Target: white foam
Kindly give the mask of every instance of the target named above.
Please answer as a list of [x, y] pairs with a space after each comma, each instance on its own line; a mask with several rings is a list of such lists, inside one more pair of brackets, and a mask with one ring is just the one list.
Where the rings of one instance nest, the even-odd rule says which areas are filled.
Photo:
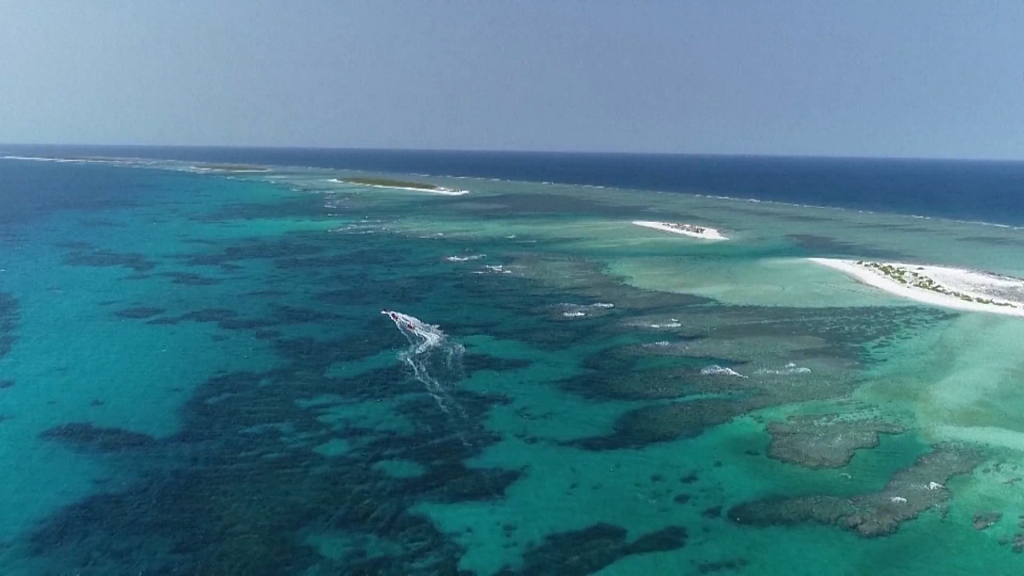
[[812, 372], [809, 368], [797, 366], [795, 363], [787, 363], [782, 369], [769, 369], [765, 368], [759, 369], [754, 374], [763, 375], [782, 375], [805, 374], [809, 374]]
[[482, 253], [477, 255], [463, 256], [450, 256], [445, 258], [446, 261], [453, 262], [464, 262], [473, 261], [486, 257]]
[[512, 274], [512, 271], [504, 268], [504, 265], [499, 264], [497, 265], [485, 265], [483, 271], [478, 271], [474, 273], [481, 274], [491, 273], [506, 274]]
[[746, 379], [748, 377], [737, 372], [729, 368], [716, 365], [711, 365], [701, 370], [701, 375], [720, 375], [736, 377]]

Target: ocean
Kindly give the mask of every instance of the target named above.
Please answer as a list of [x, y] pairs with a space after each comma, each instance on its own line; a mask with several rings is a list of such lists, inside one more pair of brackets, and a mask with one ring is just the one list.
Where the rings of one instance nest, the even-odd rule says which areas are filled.
[[[4, 146], [0, 160], [0, 526], [0, 566], [11, 575], [320, 574], [1019, 574], [1024, 568], [1024, 395], [1024, 323], [1019, 318], [935, 308], [887, 295], [806, 260], [810, 257], [885, 259], [969, 268], [1024, 278], [1024, 163], [488, 153]], [[721, 229], [730, 240], [711, 243], [632, 225], [633, 220], [690, 222]], [[468, 191], [453, 195], [372, 186], [382, 176]]]
[[360, 170], [374, 172], [450, 176], [532, 182], [542, 182], [715, 195], [736, 198], [844, 208], [1024, 226], [1024, 162], [837, 158], [713, 156], [654, 154], [609, 154], [316, 149], [147, 147], [116, 146], [0, 146], [0, 154], [77, 156], [81, 155], [118, 156], [208, 162], [220, 162]]

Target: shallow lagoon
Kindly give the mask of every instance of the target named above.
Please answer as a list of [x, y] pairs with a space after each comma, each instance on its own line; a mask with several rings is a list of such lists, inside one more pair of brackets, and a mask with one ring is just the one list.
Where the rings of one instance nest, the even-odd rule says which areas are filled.
[[[260, 173], [202, 174], [179, 162], [116, 165], [0, 160], [6, 186], [46, 192], [25, 198], [2, 222], [0, 381], [5, 487], [0, 495], [4, 562], [14, 574], [227, 574], [594, 573], [905, 574], [1020, 573], [1024, 556], [1011, 550], [1024, 504], [1016, 478], [1024, 475], [1024, 420], [1019, 409], [1024, 325], [1020, 320], [929, 308], [891, 297], [801, 260], [808, 256], [895, 258], [1023, 276], [1020, 229], [843, 210], [584, 187], [436, 178], [423, 181], [472, 193], [456, 197], [331, 182], [359, 173], [283, 167]], [[772, 458], [772, 423], [821, 423], [808, 415], [888, 423], [902, 430], [856, 448], [835, 468]], [[398, 358], [411, 345], [378, 310], [402, 311], [444, 331], [439, 345], [411, 356], [422, 376]], [[712, 244], [631, 225], [634, 219], [702, 223], [721, 229], [731, 240]], [[927, 472], [942, 489], [925, 493], [916, 480], [892, 488], [909, 502], [888, 500], [887, 484], [934, 453], [953, 455]], [[798, 505], [809, 497], [861, 503], [823, 519]], [[818, 426], [802, 436], [815, 451], [845, 450], [843, 440]], [[853, 527], [894, 516], [899, 519], [867, 537]], [[994, 527], [975, 530], [975, 513], [1002, 512]]]

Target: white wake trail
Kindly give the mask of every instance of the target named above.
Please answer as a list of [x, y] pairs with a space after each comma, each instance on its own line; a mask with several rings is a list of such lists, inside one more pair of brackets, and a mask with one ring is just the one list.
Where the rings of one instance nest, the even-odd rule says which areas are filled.
[[427, 324], [412, 316], [382, 309], [381, 313], [389, 317], [409, 343], [409, 347], [399, 354], [399, 359], [411, 369], [415, 378], [425, 386], [427, 391], [445, 413], [450, 413], [449, 407], [454, 408], [461, 417], [466, 418], [463, 410], [454, 399], [449, 390], [463, 375], [462, 359], [465, 349], [462, 345], [450, 340], [438, 326]]

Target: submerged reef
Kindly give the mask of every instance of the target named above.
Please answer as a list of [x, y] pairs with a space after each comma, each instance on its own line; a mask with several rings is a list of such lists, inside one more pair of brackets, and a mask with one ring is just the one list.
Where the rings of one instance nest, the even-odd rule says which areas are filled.
[[740, 524], [765, 525], [786, 525], [804, 522], [835, 525], [854, 532], [863, 537], [875, 537], [894, 533], [902, 523], [913, 519], [926, 510], [937, 507], [952, 496], [945, 484], [951, 477], [971, 473], [982, 460], [982, 455], [974, 450], [939, 444], [931, 452], [917, 459], [913, 465], [896, 473], [882, 490], [847, 498], [832, 496], [804, 496], [761, 500], [736, 506], [728, 511], [728, 518]]
[[769, 455], [775, 459], [812, 468], [837, 468], [845, 466], [852, 458], [857, 449], [878, 447], [880, 434], [901, 434], [905, 429], [897, 425], [875, 419], [855, 419], [834, 415], [806, 415], [802, 416], [791, 416], [784, 422], [772, 422], [767, 427], [771, 440]]
[[637, 448], [654, 443], [698, 436], [710, 427], [725, 423], [735, 417], [763, 406], [756, 400], [700, 399], [663, 405], [650, 406], [629, 411], [613, 423], [613, 433], [606, 436], [592, 437], [576, 441], [571, 444], [590, 450], [606, 450], [626, 448]]
[[594, 573], [628, 555], [675, 550], [685, 546], [687, 539], [686, 528], [674, 526], [640, 536], [633, 543], [627, 542], [627, 532], [624, 528], [602, 523], [580, 530], [550, 535], [541, 543], [524, 554], [522, 567], [517, 570], [506, 568], [499, 572], [499, 576], [583, 576]]
[[0, 359], [9, 353], [15, 341], [15, 337], [14, 333], [18, 320], [18, 305], [17, 301], [14, 297], [0, 291]]
[[99, 248], [82, 242], [62, 243], [60, 247], [65, 248], [64, 263], [70, 266], [99, 267], [123, 267], [138, 273], [148, 272], [156, 268], [156, 263], [149, 259], [145, 254], [137, 253], [122, 253]]
[[143, 306], [120, 309], [113, 314], [117, 317], [124, 319], [148, 319], [161, 314], [165, 312], [162, 308]]
[[[575, 441], [574, 445], [593, 450], [642, 447], [647, 444], [697, 436], [709, 428], [758, 409], [811, 400], [829, 400], [848, 396], [860, 383], [859, 368], [870, 361], [863, 353], [864, 346], [887, 346], [907, 327], [932, 324], [952, 317], [946, 313], [910, 308], [854, 310], [844, 308], [784, 309], [724, 306], [694, 307], [673, 310], [672, 315], [625, 317], [618, 330], [638, 335], [648, 342], [603, 349], [585, 359], [585, 372], [558, 382], [564, 390], [589, 398], [671, 402], [636, 408], [620, 416], [608, 435]], [[862, 424], [852, 428], [836, 429], [834, 448], [824, 446], [828, 436], [798, 435], [780, 442], [777, 454], [816, 466], [842, 466], [857, 448], [873, 446], [879, 433], [897, 433], [896, 429], [880, 424]], [[798, 428], [775, 428], [780, 435], [810, 430], [808, 422], [793, 422]], [[668, 334], [663, 329], [652, 335], [642, 329], [646, 326], [670, 326]], [[880, 325], [878, 316], [892, 320]], [[844, 429], [854, 434], [843, 438]], [[621, 308], [628, 311], [628, 299]], [[779, 362], [780, 356], [793, 361]]]
[[[473, 233], [408, 237], [401, 230], [405, 213], [369, 202], [325, 200], [321, 194], [302, 194], [275, 204], [237, 203], [188, 217], [190, 225], [217, 227], [157, 256], [122, 254], [80, 243], [64, 246], [68, 265], [125, 267], [145, 279], [103, 313], [141, 324], [154, 337], [196, 333], [244, 361], [197, 366], [192, 380], [172, 384], [189, 397], [175, 408], [177, 429], [161, 438], [110, 426], [114, 401], [89, 412], [105, 419], [65, 423], [42, 432], [43, 440], [89, 455], [128, 455], [96, 460], [116, 467], [118, 481], [48, 516], [17, 542], [45, 573], [249, 575], [306, 574], [463, 574], [481, 544], [502, 574], [590, 575], [628, 556], [686, 548], [688, 531], [670, 519], [646, 529], [615, 520], [558, 516], [535, 527], [515, 517], [529, 482], [563, 481], [545, 475], [544, 451], [558, 451], [553, 466], [565, 468], [605, 459], [627, 479], [626, 460], [583, 452], [637, 448], [689, 438], [757, 410], [798, 401], [846, 399], [859, 384], [858, 374], [873, 361], [866, 349], [886, 346], [914, 326], [929, 327], [955, 315], [915, 307], [857, 308], [770, 308], [724, 305], [709, 298], [639, 289], [583, 257], [557, 255], [568, 240], [499, 238]], [[595, 495], [630, 513], [637, 504], [723, 530], [732, 521], [751, 524], [834, 523], [867, 536], [879, 535], [948, 498], [946, 478], [971, 470], [977, 459], [944, 446], [893, 477], [884, 489], [850, 499], [819, 495], [756, 501], [729, 509], [720, 483], [745, 461], [742, 443], [732, 454], [686, 453], [672, 467], [644, 470], [646, 453], [637, 458], [641, 482], [623, 491], [619, 479], [587, 478], [594, 468], [573, 469], [564, 497], [573, 513]], [[365, 194], [440, 220], [464, 214], [505, 219], [580, 211], [621, 216], [632, 208], [544, 193], [431, 197], [442, 209], [432, 213], [422, 194]], [[896, 427], [829, 421], [829, 431], [816, 419], [776, 422], [774, 457], [811, 466], [837, 466]], [[400, 310], [441, 328], [415, 340], [402, 324], [380, 319], [380, 308]], [[689, 562], [699, 574], [745, 569], [747, 560], [719, 554]], [[305, 230], [273, 236], [262, 223], [246, 231], [244, 220], [285, 216], [301, 222]], [[449, 338], [457, 354], [415, 354], [416, 348]], [[577, 430], [559, 421], [568, 406], [588, 425]], [[485, 254], [487, 261], [451, 264], [450, 254]], [[327, 231], [326, 213], [358, 224]], [[485, 262], [503, 273], [473, 274]], [[495, 541], [484, 535], [493, 519]]]
[[98, 428], [89, 423], [71, 423], [49, 429], [41, 433], [40, 438], [57, 441], [82, 449], [94, 449], [100, 452], [115, 453], [130, 450], [153, 448], [158, 443], [154, 438], [148, 435], [115, 428]]
[[[378, 289], [367, 291], [364, 258], [382, 266], [416, 266], [453, 250], [443, 245], [431, 257], [367, 236], [348, 244], [339, 236], [296, 234], [283, 239], [197, 244], [199, 252], [178, 257], [184, 267], [269, 265], [282, 274], [258, 274], [260, 294], [248, 297], [244, 308], [229, 301], [205, 300], [194, 309], [165, 311], [163, 301], [143, 302], [116, 315], [157, 327], [187, 322], [208, 323], [218, 336], [237, 331], [264, 340], [279, 362], [273, 370], [221, 372], [199, 384], [181, 410], [181, 431], [163, 439], [82, 421], [52, 428], [42, 436], [74, 450], [107, 454], [130, 453], [125, 466], [138, 465], [137, 480], [120, 489], [97, 494], [64, 508], [41, 523], [25, 544], [45, 572], [60, 573], [70, 567], [107, 574], [167, 573], [272, 575], [304, 572], [399, 575], [419, 573], [457, 574], [464, 548], [417, 510], [421, 504], [499, 500], [527, 470], [471, 466], [466, 464], [502, 438], [483, 426], [489, 411], [510, 401], [504, 395], [475, 393], [448, 385], [461, 375], [522, 370], [531, 360], [501, 357], [469, 348], [458, 366], [438, 365], [436, 374], [448, 411], [441, 408], [412, 370], [396, 359], [380, 364], [383, 353], [400, 351], [408, 345], [400, 332], [378, 320], [381, 302], [414, 306], [428, 297], [451, 338], [477, 334], [550, 345], [550, 350], [616, 336], [616, 331], [585, 330], [562, 321], [563, 332], [552, 336], [550, 313], [535, 314], [530, 306], [550, 307], [566, 301], [602, 302], [581, 291], [554, 290], [530, 278], [468, 278], [444, 268], [377, 283]], [[679, 526], [629, 538], [622, 527], [603, 525], [583, 530], [548, 534], [510, 573], [535, 574], [586, 574], [630, 555], [684, 547], [687, 532]], [[467, 308], [465, 292], [488, 294], [487, 304], [503, 313], [489, 316]], [[342, 550], [324, 550], [315, 542], [318, 535], [354, 544]], [[297, 273], [313, 288], [299, 299], [290, 288]], [[332, 376], [334, 364], [366, 365], [345, 377]], [[388, 473], [388, 462], [405, 462], [416, 474]], [[605, 283], [624, 301], [635, 291], [615, 282]], [[676, 305], [695, 302], [693, 298], [669, 296], [664, 301]], [[153, 275], [170, 286], [185, 275]]]

